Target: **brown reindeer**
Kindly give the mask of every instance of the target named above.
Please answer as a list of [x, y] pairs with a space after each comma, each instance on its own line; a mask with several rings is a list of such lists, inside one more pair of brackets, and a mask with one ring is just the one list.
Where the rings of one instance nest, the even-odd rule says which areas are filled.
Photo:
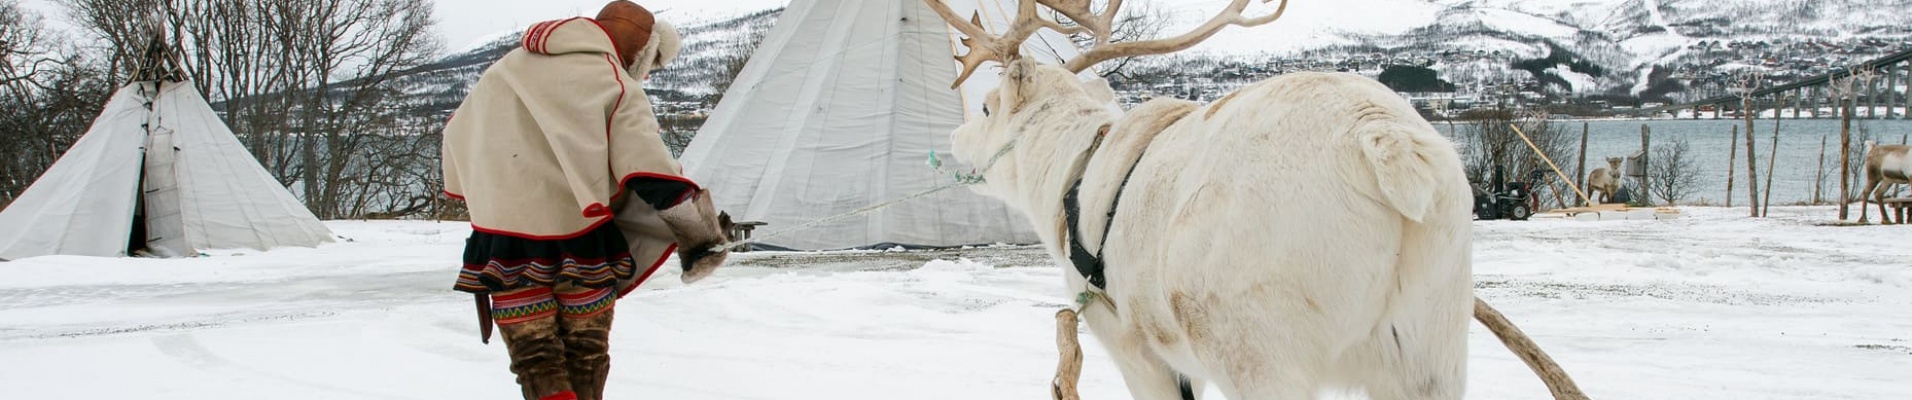
[[1624, 159], [1620, 157], [1610, 157], [1606, 160], [1610, 163], [1608, 168], [1598, 168], [1589, 173], [1587, 180], [1588, 194], [1591, 198], [1596, 190], [1601, 193], [1595, 198], [1599, 204], [1609, 203], [1620, 186], [1621, 176], [1621, 165]]
[[[1866, 182], [1861, 193], [1860, 223], [1867, 223], [1867, 199], [1875, 200], [1882, 215], [1883, 223], [1890, 224], [1894, 222], [1884, 203], [1886, 191], [1893, 185], [1912, 183], [1912, 146], [1902, 145], [1879, 145], [1872, 141], [1865, 141], [1866, 151], [1863, 170]], [[1896, 221], [1901, 224], [1907, 221]]]

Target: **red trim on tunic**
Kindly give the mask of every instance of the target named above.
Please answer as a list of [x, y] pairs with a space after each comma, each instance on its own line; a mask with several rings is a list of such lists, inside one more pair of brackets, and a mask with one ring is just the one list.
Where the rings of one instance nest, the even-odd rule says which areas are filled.
[[526, 33], [523, 39], [525, 49], [533, 53], [540, 54], [545, 54], [542, 50], [543, 38], [548, 29], [556, 20], [541, 22], [533, 25], [531, 29]]
[[618, 189], [613, 195], [614, 202], [627, 192], [628, 188], [627, 184], [631, 179], [642, 177], [680, 182], [690, 186], [684, 193], [680, 194], [678, 199], [671, 204], [673, 205], [680, 204], [694, 196], [701, 188], [701, 186], [685, 177], [646, 172], [639, 171], [628, 174], [617, 181]]
[[606, 119], [606, 132], [605, 137], [608, 141], [612, 133], [617, 113], [621, 110], [623, 97], [628, 94], [627, 87], [622, 79], [623, 73], [615, 54], [608, 54], [604, 57], [613, 67], [612, 75], [619, 85], [620, 92], [612, 108], [610, 114]]
[[[620, 92], [615, 103], [606, 119], [605, 137], [608, 145], [614, 128], [617, 114], [621, 111], [623, 98], [628, 94], [625, 83], [622, 79], [623, 73], [616, 58], [616, 54], [605, 55], [606, 61], [613, 66], [612, 74], [619, 86]], [[611, 194], [611, 202], [616, 203], [622, 196], [625, 190], [624, 179], [614, 181], [614, 190]], [[611, 164], [612, 157], [607, 157], [607, 171], [615, 171], [615, 166]], [[609, 36], [608, 30], [606, 31], [607, 39]], [[615, 47], [615, 40], [612, 41]]]
[[543, 27], [553, 21], [544, 21], [532, 25], [523, 35], [521, 39], [521, 46], [532, 53], [543, 54], [536, 50], [537, 39]]
[[571, 21], [581, 19], [589, 19], [582, 17], [574, 17], [566, 19], [547, 21], [535, 25], [524, 34], [523, 44], [524, 48], [532, 53], [549, 55], [548, 48], [548, 41], [554, 31], [561, 26]]
[[[488, 258], [488, 262], [495, 262], [502, 265], [522, 265], [533, 264], [554, 265], [564, 262], [565, 258], [534, 257], [518, 259]], [[606, 265], [619, 259], [631, 257], [628, 251], [621, 251], [605, 257], [594, 258], [578, 257], [566, 253], [565, 257], [578, 264], [597, 265]], [[486, 264], [472, 264], [466, 263], [467, 267], [483, 268]]]
[[639, 277], [634, 280], [632, 284], [620, 291], [617, 295], [619, 299], [632, 292], [657, 271], [669, 258], [677, 249], [677, 244], [673, 243], [667, 247], [666, 251], [643, 273]]
[[589, 226], [577, 232], [557, 235], [539, 235], [487, 228], [472, 224], [472, 229], [476, 231], [491, 234], [531, 240], [565, 240], [580, 237], [588, 233], [604, 224], [613, 220], [612, 216], [605, 216], [600, 219]]
[[607, 217], [612, 215], [609, 209], [600, 203], [593, 203], [583, 209], [582, 214], [584, 218], [592, 218]]

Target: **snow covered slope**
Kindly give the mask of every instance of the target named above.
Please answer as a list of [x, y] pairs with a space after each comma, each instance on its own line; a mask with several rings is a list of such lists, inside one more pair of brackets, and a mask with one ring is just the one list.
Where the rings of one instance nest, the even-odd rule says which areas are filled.
[[[516, 397], [502, 343], [480, 344], [469, 296], [450, 290], [466, 229], [465, 223], [333, 221], [328, 226], [348, 240], [314, 249], [216, 253], [202, 258], [162, 260], [55, 256], [0, 263], [0, 383], [6, 398], [153, 399], [482, 399]], [[1747, 220], [1742, 209], [1689, 208], [1687, 217], [1671, 221], [1498, 221], [1477, 223], [1476, 290], [1535, 338], [1594, 399], [1912, 399], [1912, 276], [1906, 226], [1816, 227], [1831, 217], [1831, 207], [1781, 208], [1769, 220]], [[1013, 247], [933, 252], [747, 253], [698, 286], [681, 286], [670, 267], [618, 305], [609, 393], [616, 398], [705, 399], [1046, 399], [1056, 357], [1052, 313], [1071, 298], [1061, 289], [1061, 273], [1037, 248]], [[1470, 338], [1469, 399], [1548, 399], [1544, 386], [1485, 329], [1474, 325]], [[1129, 398], [1115, 369], [1092, 336], [1084, 335], [1084, 399]]]
[[[1296, 5], [1312, 4], [1320, 9], [1295, 7], [1277, 25], [1290, 24], [1306, 33], [1311, 45], [1291, 45], [1285, 38], [1305, 37], [1267, 27], [1259, 48], [1254, 41], [1217, 43], [1213, 50], [1237, 54], [1274, 53], [1342, 47], [1346, 54], [1377, 53], [1406, 58], [1424, 57], [1459, 64], [1478, 59], [1503, 66], [1522, 60], [1560, 57], [1559, 65], [1539, 65], [1536, 72], [1582, 60], [1597, 68], [1573, 71], [1587, 77], [1560, 76], [1567, 92], [1622, 90], [1634, 95], [1647, 90], [1655, 67], [1700, 75], [1727, 72], [1717, 67], [1729, 60], [1766, 66], [1783, 73], [1848, 64], [1906, 48], [1912, 28], [1912, 0], [1857, 0], [1826, 2], [1775, 0], [1434, 0], [1351, 0], [1303, 3], [1297, 0]], [[1373, 15], [1373, 21], [1388, 21], [1396, 31], [1354, 25], [1320, 24], [1313, 21]], [[1687, 51], [1705, 44], [1722, 42], [1759, 48], [1729, 52]], [[1477, 77], [1462, 75], [1449, 78], [1459, 83]], [[1164, 0], [1174, 3], [1209, 3], [1201, 0]], [[1332, 56], [1334, 52], [1315, 52], [1311, 56]], [[1454, 57], [1471, 52], [1478, 57]], [[1808, 65], [1787, 65], [1799, 60]]]
[[[684, 48], [676, 61], [645, 84], [648, 93], [668, 100], [695, 100], [716, 93], [715, 83], [720, 80], [719, 75], [730, 73], [724, 66], [729, 60], [746, 58], [749, 41], [758, 40], [775, 22], [782, 8], [723, 12], [698, 8], [674, 10], [663, 14], [676, 24], [684, 38]], [[447, 112], [456, 108], [487, 67], [520, 44], [523, 31], [519, 29], [484, 36], [430, 65], [410, 71], [400, 81], [415, 103], [437, 112]], [[747, 2], [763, 3], [758, 0], [735, 0]]]
[[[1293, 0], [1282, 20], [1256, 28], [1231, 27], [1182, 54], [1146, 60], [1182, 78], [1216, 75], [1216, 62], [1303, 62], [1374, 74], [1387, 65], [1430, 65], [1446, 80], [1466, 88], [1536, 79], [1558, 94], [1617, 94], [1655, 96], [1683, 90], [1717, 90], [1729, 74], [1739, 68], [1762, 68], [1781, 81], [1912, 47], [1912, 0], [1845, 0], [1830, 2], [1771, 0]], [[728, 0], [717, 5], [686, 8], [672, 20], [681, 21], [688, 44], [684, 63], [649, 83], [654, 93], [678, 100], [696, 100], [716, 93], [727, 62], [774, 24], [778, 13], [754, 6], [776, 6], [776, 0]], [[418, 92], [433, 104], [454, 103], [485, 65], [516, 43], [517, 33], [500, 33], [493, 42], [471, 44], [431, 67], [420, 69]], [[1227, 3], [1221, 0], [1129, 0], [1126, 10], [1156, 10], [1166, 16], [1162, 36], [1183, 32], [1207, 20]], [[1255, 1], [1246, 14], [1259, 16], [1273, 11], [1272, 5]]]

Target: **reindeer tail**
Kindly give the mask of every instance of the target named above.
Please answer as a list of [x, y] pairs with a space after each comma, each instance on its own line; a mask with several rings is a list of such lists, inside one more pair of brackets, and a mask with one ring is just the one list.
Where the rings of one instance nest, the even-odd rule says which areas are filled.
[[1444, 172], [1444, 166], [1435, 166], [1429, 161], [1443, 159], [1426, 154], [1439, 148], [1420, 138], [1410, 124], [1389, 117], [1376, 117], [1359, 122], [1354, 132], [1385, 201], [1407, 219], [1418, 222], [1433, 212], [1438, 199], [1442, 194], [1437, 172]]

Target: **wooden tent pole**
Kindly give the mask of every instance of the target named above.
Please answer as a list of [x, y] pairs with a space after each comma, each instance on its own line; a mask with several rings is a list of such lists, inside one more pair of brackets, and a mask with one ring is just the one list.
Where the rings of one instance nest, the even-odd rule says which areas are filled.
[[[1566, 177], [1563, 171], [1522, 131], [1516, 125], [1510, 124], [1509, 125], [1535, 153], [1539, 157], [1546, 162], [1553, 171], [1560, 176]], [[1572, 182], [1571, 178], [1564, 179], [1579, 197], [1588, 204], [1594, 204], [1590, 199], [1585, 192]]]

